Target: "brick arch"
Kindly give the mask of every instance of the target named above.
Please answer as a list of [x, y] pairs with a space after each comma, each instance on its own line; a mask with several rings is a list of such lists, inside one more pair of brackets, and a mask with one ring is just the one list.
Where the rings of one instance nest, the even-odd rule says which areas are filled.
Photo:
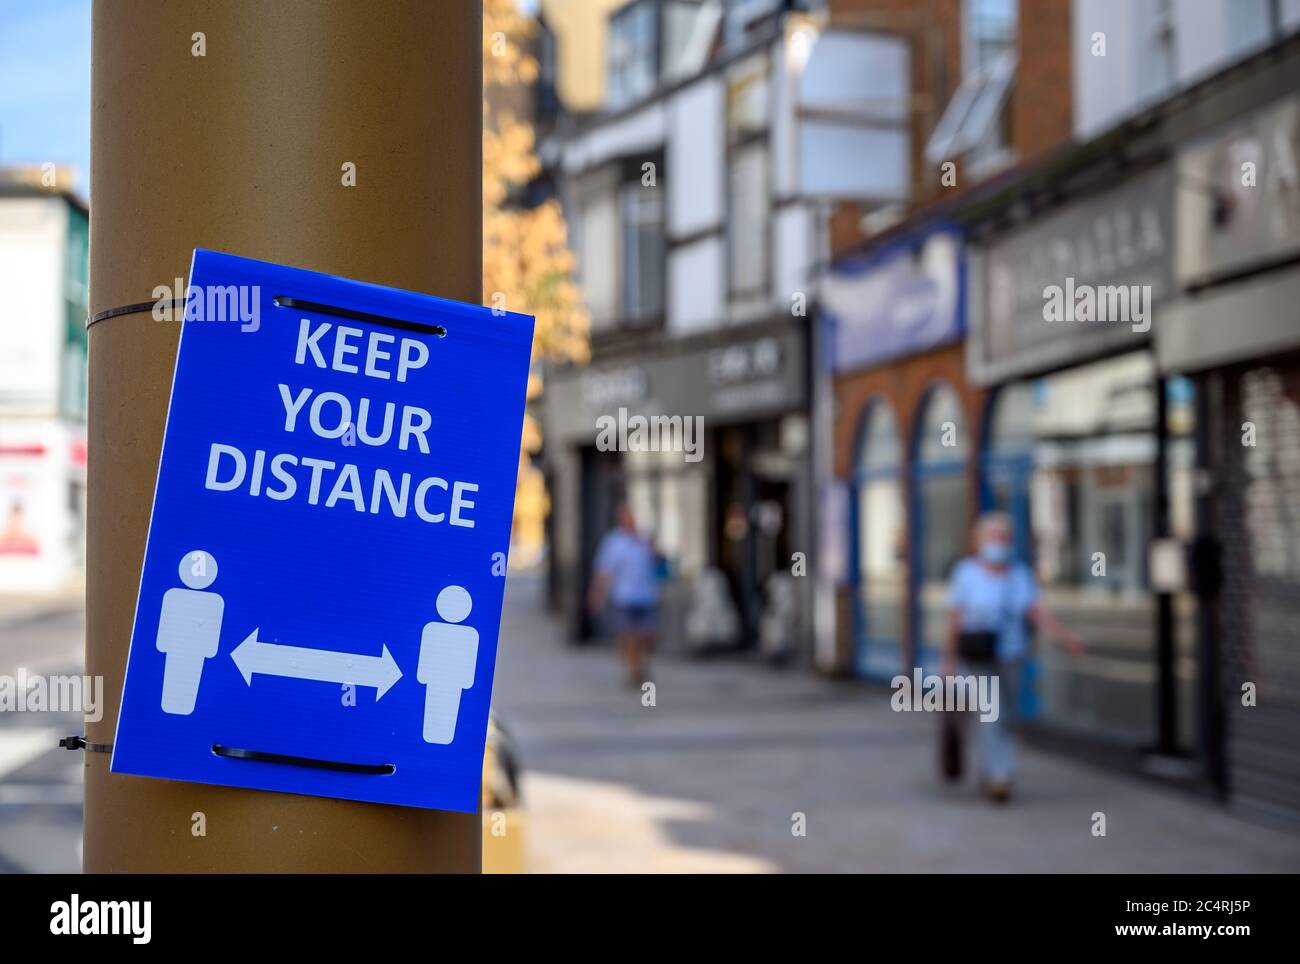
[[[874, 397], [883, 397], [891, 404], [898, 422], [900, 437], [908, 441], [904, 448], [902, 470], [910, 475], [913, 450], [910, 442], [914, 439], [922, 403], [933, 384], [942, 381], [950, 385], [957, 395], [965, 424], [964, 430], [970, 432], [970, 463], [975, 464], [983, 443], [982, 420], [985, 414], [987, 393], [966, 383], [964, 355], [960, 343], [888, 365], [840, 377], [836, 380], [835, 473], [842, 480], [852, 474], [860, 428], [867, 408]], [[977, 497], [976, 476], [968, 464], [969, 486], [972, 497]]]
[[[989, 394], [966, 383], [963, 345], [958, 343], [884, 366], [839, 377], [835, 383], [836, 414], [834, 432], [835, 475], [845, 481], [853, 474], [861, 428], [869, 404], [879, 397], [893, 406], [902, 445], [899, 480], [905, 487], [905, 528], [910, 550], [914, 529], [912, 489], [917, 420], [930, 389], [943, 381], [955, 391], [965, 424], [962, 430], [970, 433], [965, 475], [968, 520], [973, 520], [978, 510], [978, 475], [984, 441], [982, 428]], [[850, 666], [853, 628], [850, 589], [838, 600], [839, 623], [837, 649], [842, 668]], [[903, 648], [906, 660], [913, 661], [917, 628], [914, 624], [914, 607], [910, 598], [905, 611]]]
[[847, 454], [848, 461], [843, 474], [846, 478], [853, 476], [856, 470], [859, 452], [867, 424], [867, 417], [874, 405], [882, 404], [888, 407], [895, 422], [900, 447], [898, 469], [901, 475], [904, 469], [907, 457], [905, 428], [894, 399], [883, 392], [872, 392], [866, 396], [851, 417], [852, 427]]

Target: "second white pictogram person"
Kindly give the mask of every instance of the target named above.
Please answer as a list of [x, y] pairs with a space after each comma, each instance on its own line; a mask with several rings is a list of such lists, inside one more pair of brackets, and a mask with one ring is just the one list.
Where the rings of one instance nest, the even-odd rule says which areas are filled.
[[441, 621], [431, 621], [423, 627], [416, 679], [426, 686], [423, 738], [427, 743], [448, 744], [453, 741], [463, 690], [471, 688], [474, 682], [479, 636], [477, 630], [460, 624], [469, 616], [473, 601], [467, 590], [459, 586], [448, 586], [438, 594], [436, 608]]

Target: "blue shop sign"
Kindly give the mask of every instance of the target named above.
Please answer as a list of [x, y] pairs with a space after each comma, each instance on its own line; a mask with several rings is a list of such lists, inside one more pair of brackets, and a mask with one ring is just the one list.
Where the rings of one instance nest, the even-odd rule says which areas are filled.
[[960, 340], [966, 329], [966, 270], [962, 236], [956, 227], [944, 224], [900, 238], [867, 254], [837, 261], [825, 281], [820, 296], [823, 317], [831, 331], [831, 369], [837, 372], [860, 369]]

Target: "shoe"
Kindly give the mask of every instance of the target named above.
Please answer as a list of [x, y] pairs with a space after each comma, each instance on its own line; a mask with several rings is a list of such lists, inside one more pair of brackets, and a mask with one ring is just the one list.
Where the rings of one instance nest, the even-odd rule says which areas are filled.
[[1005, 803], [1009, 801], [1011, 794], [1011, 785], [1009, 781], [993, 781], [986, 785], [986, 793], [993, 802], [998, 803]]

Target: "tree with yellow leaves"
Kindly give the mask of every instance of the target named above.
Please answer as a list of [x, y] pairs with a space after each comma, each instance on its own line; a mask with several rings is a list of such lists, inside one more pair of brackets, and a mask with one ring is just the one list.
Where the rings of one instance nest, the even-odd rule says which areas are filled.
[[[517, 115], [517, 104], [524, 100], [537, 74], [537, 62], [524, 47], [535, 31], [535, 22], [519, 10], [515, 0], [485, 0], [483, 23], [484, 128], [483, 155], [483, 304], [536, 316], [528, 399], [532, 406], [544, 389], [537, 364], [542, 359], [587, 361], [589, 321], [574, 275], [575, 259], [568, 246], [566, 228], [559, 202], [553, 199], [531, 208], [509, 205], [511, 188], [526, 185], [541, 169], [534, 151], [534, 127]], [[550, 507], [541, 471], [532, 463], [543, 438], [535, 417], [525, 414], [510, 555], [515, 564], [536, 561], [544, 543], [544, 518]]]

